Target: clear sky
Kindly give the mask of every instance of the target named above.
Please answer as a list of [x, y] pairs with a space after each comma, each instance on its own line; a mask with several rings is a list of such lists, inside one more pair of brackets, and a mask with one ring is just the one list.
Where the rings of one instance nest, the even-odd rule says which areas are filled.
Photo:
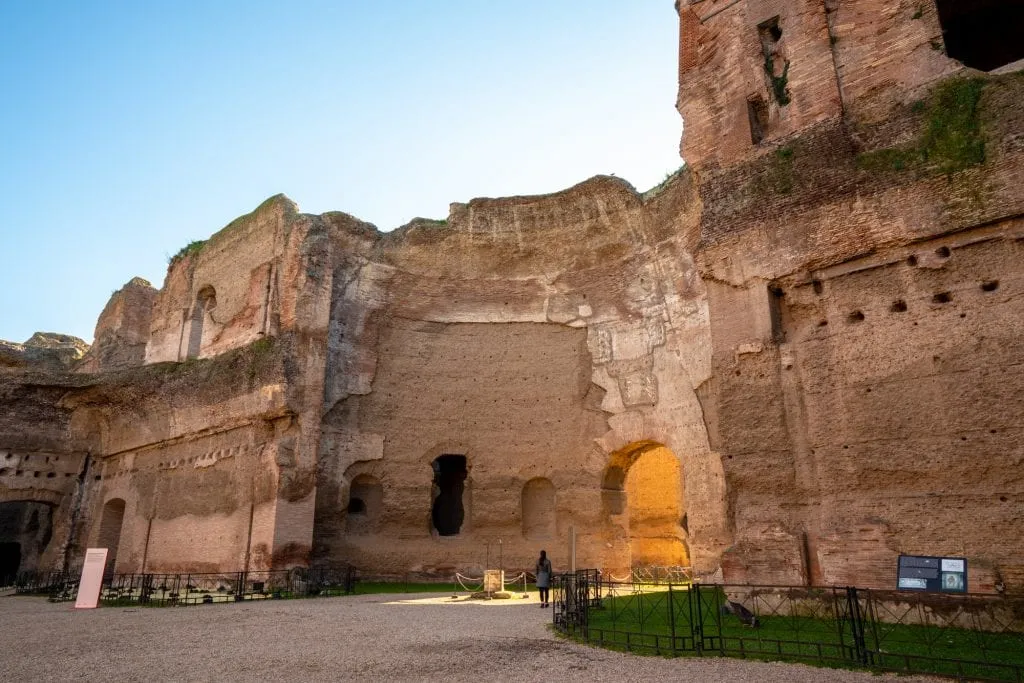
[[36, 330], [70, 333], [92, 342], [95, 321], [112, 292], [137, 275], [162, 287], [169, 257], [190, 241], [204, 238], [275, 193], [284, 192], [306, 212], [345, 211], [388, 231], [418, 216], [445, 218], [449, 203], [478, 197], [545, 193], [563, 189], [596, 174], [616, 174], [645, 191], [680, 166], [678, 147], [682, 124], [675, 110], [678, 23], [672, 0], [432, 0], [292, 0], [176, 0], [3, 0], [0, 4], [0, 262], [0, 339], [24, 341]]

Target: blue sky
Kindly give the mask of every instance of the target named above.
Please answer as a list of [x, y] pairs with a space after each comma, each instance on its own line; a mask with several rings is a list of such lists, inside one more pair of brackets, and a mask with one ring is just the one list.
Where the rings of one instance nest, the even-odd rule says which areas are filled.
[[212, 0], [207, 2], [5, 0], [0, 6], [0, 196], [5, 209], [0, 232], [0, 339], [24, 341], [36, 330], [64, 332], [92, 341], [95, 321], [112, 292], [136, 275], [162, 286], [169, 256], [189, 241], [204, 238], [275, 193], [284, 192], [306, 212], [346, 211], [389, 231], [416, 216], [446, 217], [449, 203], [478, 197], [545, 193], [563, 189], [596, 174], [613, 173], [646, 190], [680, 165], [677, 148], [682, 124], [675, 110], [678, 23], [671, 0], [520, 0], [514, 3], [479, 0], [306, 1]]

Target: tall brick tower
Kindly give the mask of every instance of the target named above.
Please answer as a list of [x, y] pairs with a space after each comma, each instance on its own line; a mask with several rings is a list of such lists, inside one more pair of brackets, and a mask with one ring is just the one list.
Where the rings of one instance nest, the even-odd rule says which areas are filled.
[[772, 0], [676, 0], [680, 21], [679, 86], [677, 107], [685, 122], [681, 154], [692, 168], [724, 167], [762, 153], [776, 142], [825, 120], [843, 116], [851, 123], [869, 123], [885, 117], [894, 104], [915, 99], [926, 85], [965, 66], [989, 72], [1024, 57], [1024, 44], [1018, 31], [1024, 30], [1024, 6], [1013, 0]]

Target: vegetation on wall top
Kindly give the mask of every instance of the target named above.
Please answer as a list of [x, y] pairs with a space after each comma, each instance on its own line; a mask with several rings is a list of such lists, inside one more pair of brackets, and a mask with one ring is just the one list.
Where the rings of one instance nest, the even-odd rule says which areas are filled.
[[981, 98], [986, 82], [984, 78], [951, 78], [936, 89], [927, 103], [915, 103], [911, 109], [916, 113], [923, 113], [924, 123], [922, 134], [913, 144], [869, 151], [858, 155], [858, 165], [867, 170], [893, 170], [900, 171], [916, 166], [925, 166], [945, 174], [951, 174], [985, 162], [985, 143], [981, 123]]

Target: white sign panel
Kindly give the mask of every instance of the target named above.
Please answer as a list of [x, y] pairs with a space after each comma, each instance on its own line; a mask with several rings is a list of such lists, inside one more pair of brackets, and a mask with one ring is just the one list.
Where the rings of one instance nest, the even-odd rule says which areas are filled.
[[82, 608], [88, 609], [97, 607], [108, 550], [104, 548], [91, 548], [87, 550], [80, 580], [78, 593], [75, 605], [75, 609]]
[[962, 573], [965, 572], [964, 560], [960, 559], [953, 559], [943, 558], [941, 561], [941, 570], [944, 572], [958, 572]]

